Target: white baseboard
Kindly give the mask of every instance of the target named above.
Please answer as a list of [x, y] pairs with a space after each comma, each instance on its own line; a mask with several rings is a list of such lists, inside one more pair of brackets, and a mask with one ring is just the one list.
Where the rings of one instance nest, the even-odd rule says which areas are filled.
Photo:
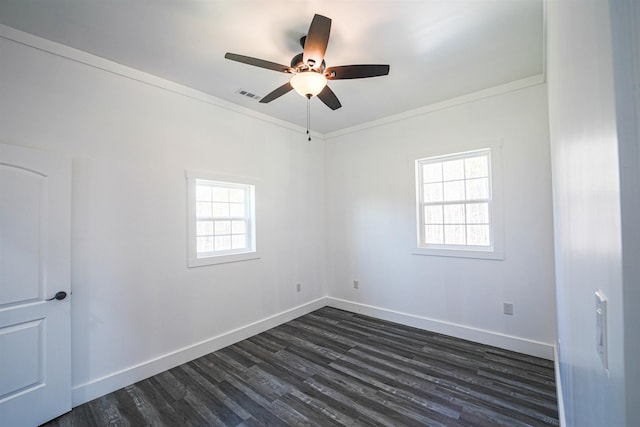
[[554, 361], [554, 345], [502, 334], [437, 320], [354, 302], [330, 297], [326, 297], [328, 306], [393, 322], [455, 337], [543, 358]]
[[326, 297], [318, 299], [271, 316], [184, 348], [166, 354], [139, 364], [80, 385], [74, 386], [72, 390], [72, 406], [75, 407], [89, 401], [187, 362], [243, 340], [318, 309], [326, 306]]

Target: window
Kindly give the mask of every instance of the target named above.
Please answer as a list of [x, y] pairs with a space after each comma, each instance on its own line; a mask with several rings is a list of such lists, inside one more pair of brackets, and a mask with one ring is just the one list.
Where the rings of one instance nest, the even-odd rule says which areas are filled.
[[485, 257], [486, 253], [492, 253], [496, 250], [494, 231], [492, 185], [492, 165], [490, 148], [449, 155], [425, 158], [416, 161], [418, 248], [416, 253], [423, 254], [458, 256]]
[[245, 182], [238, 182], [238, 178], [226, 179], [222, 177], [210, 174], [187, 171], [189, 226], [189, 266], [196, 266], [238, 261], [257, 258], [255, 239], [255, 186]]

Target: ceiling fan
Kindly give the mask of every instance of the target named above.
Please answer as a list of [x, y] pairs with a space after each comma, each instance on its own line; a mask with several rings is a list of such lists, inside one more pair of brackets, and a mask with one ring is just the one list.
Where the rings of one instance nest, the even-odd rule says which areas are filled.
[[294, 89], [303, 96], [310, 98], [317, 95], [321, 101], [333, 110], [340, 108], [341, 104], [334, 92], [327, 85], [327, 80], [359, 79], [387, 75], [389, 71], [389, 65], [372, 64], [336, 66], [327, 68], [324, 58], [329, 39], [331, 26], [331, 19], [321, 15], [315, 14], [310, 25], [307, 35], [299, 39], [304, 52], [293, 57], [289, 66], [247, 56], [231, 53], [226, 53], [224, 58], [247, 64], [292, 75], [290, 81], [272, 91], [261, 99], [259, 103], [268, 103], [276, 99]]

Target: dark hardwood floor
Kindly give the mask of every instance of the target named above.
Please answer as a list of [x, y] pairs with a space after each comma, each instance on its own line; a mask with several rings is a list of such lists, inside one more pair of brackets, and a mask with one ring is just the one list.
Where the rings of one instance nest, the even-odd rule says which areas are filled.
[[248, 339], [79, 406], [45, 426], [393, 426], [559, 426], [553, 365], [550, 361], [437, 334], [326, 307]]

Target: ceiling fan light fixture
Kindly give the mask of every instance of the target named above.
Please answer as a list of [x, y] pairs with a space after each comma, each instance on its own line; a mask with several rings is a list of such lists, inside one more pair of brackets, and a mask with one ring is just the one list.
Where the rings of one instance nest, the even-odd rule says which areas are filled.
[[321, 73], [313, 71], [305, 71], [296, 74], [291, 78], [290, 83], [293, 88], [301, 95], [305, 97], [310, 97], [318, 95], [323, 90], [327, 83], [326, 77]]

